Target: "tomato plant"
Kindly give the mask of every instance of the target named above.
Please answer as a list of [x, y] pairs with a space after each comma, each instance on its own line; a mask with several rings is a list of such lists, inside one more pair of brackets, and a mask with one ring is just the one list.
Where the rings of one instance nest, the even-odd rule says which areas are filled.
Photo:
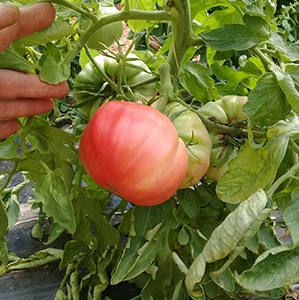
[[[133, 54], [129, 54], [121, 63], [117, 62], [116, 58], [101, 55], [94, 57], [94, 63], [90, 62], [86, 64], [77, 76], [74, 83], [74, 96], [77, 102], [81, 105], [81, 109], [88, 117], [92, 116], [100, 105], [114, 98], [118, 95], [125, 96], [130, 100], [139, 99], [142, 97], [154, 97], [156, 90], [156, 86], [154, 82], [148, 82], [143, 85], [138, 85], [134, 87], [138, 83], [154, 79], [154, 77], [147, 65], [137, 58], [137, 56]], [[107, 85], [107, 77], [112, 81], [113, 85]]]
[[180, 186], [181, 189], [190, 187], [198, 183], [205, 174], [209, 167], [212, 144], [207, 130], [199, 117], [193, 112], [189, 110], [179, 103], [172, 102], [166, 106], [165, 114], [171, 119], [177, 131], [179, 136], [186, 144], [188, 151], [189, 164], [188, 171], [183, 181]]
[[140, 205], [154, 205], [162, 203], [172, 197], [182, 182], [186, 174], [188, 166], [188, 157], [186, 147], [183, 141], [179, 139], [175, 128], [167, 117], [155, 109], [141, 104], [130, 102], [112, 101], [99, 108], [88, 124], [83, 133], [80, 142], [79, 153], [83, 164], [88, 173], [99, 185], [133, 203]]
[[[56, 7], [56, 20], [50, 27], [14, 42], [0, 56], [0, 68], [38, 74], [41, 80], [54, 84], [67, 80], [71, 91], [64, 99], [55, 99], [52, 113], [18, 119], [20, 131], [0, 143], [0, 160], [10, 162], [11, 168], [0, 170], [0, 273], [39, 266], [56, 261], [65, 274], [55, 299], [113, 299], [110, 292], [126, 282], [135, 287], [134, 299], [224, 300], [253, 295], [277, 299], [288, 296], [293, 284], [299, 280], [299, 272], [295, 266], [299, 256], [298, 207], [299, 141], [299, 60], [296, 27], [296, 4], [287, 5], [287, 1], [220, 0], [150, 0], [122, 1], [117, 11], [105, 14], [99, 13], [103, 6], [115, 6], [112, 0], [50, 0]], [[17, 222], [22, 208], [19, 204], [20, 190], [30, 182], [35, 197], [29, 203], [40, 212], [32, 234], [49, 245], [65, 231], [71, 236], [61, 249], [50, 247], [25, 259], [10, 254], [8, 239], [11, 227]], [[117, 47], [97, 49], [91, 43], [98, 33], [125, 21], [131, 30], [128, 39], [120, 39]], [[11, 186], [11, 179], [16, 173], [24, 175], [24, 182], [16, 186]], [[20, 7], [38, 2], [34, 0], [18, 0], [12, 2]], [[114, 42], [120, 34], [103, 34]], [[41, 223], [47, 225], [49, 230], [44, 232]], [[128, 207], [128, 200], [136, 204]], [[206, 171], [209, 157], [211, 166]], [[120, 196], [116, 202], [114, 192]]]
[[[123, 33], [123, 23], [124, 22], [121, 21], [109, 24], [108, 24], [102, 27], [98, 30], [95, 33], [88, 41], [87, 44], [89, 48], [97, 50], [104, 50], [106, 45], [107, 49], [108, 48], [118, 41], [121, 37]], [[102, 16], [106, 14], [118, 12], [116, 11], [118, 10], [114, 7], [103, 7], [99, 9], [99, 16]]]

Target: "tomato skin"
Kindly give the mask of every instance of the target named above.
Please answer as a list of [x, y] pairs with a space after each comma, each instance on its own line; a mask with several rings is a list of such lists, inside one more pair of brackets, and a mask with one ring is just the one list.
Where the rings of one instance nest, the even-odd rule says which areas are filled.
[[200, 180], [205, 174], [209, 167], [210, 156], [212, 145], [208, 131], [197, 114], [189, 110], [181, 104], [173, 102], [166, 106], [165, 113], [172, 121], [177, 131], [180, 138], [186, 143], [188, 152], [188, 171], [180, 187], [182, 189], [192, 186], [199, 182]]
[[185, 176], [188, 168], [188, 154], [184, 142], [180, 139], [174, 126], [166, 116], [154, 108], [133, 102], [111, 101], [100, 107], [91, 119], [84, 131], [81, 138], [79, 148], [79, 156], [86, 171], [95, 182], [109, 191], [137, 205], [147, 206], [159, 204], [171, 198], [179, 187]]
[[[206, 117], [218, 123], [227, 125], [237, 120], [246, 119], [247, 117], [246, 113], [242, 110], [243, 106], [247, 101], [247, 97], [243, 96], [229, 95], [224, 97], [214, 102], [209, 102], [198, 110]], [[227, 143], [222, 146], [218, 144], [225, 142], [225, 135], [221, 132], [214, 129], [209, 131], [213, 146], [211, 153], [210, 161], [210, 165], [205, 175], [209, 178], [213, 180], [218, 181], [222, 176], [229, 168], [228, 164], [237, 154], [237, 149]]]
[[[112, 97], [117, 95], [115, 91], [110, 87], [102, 75], [96, 68], [92, 62], [88, 62], [83, 68], [76, 77], [73, 88], [74, 92], [74, 96], [77, 102], [82, 105], [81, 110], [87, 117], [91, 118], [100, 105], [104, 104], [107, 100], [108, 97]], [[125, 82], [129, 86], [141, 81], [154, 78], [147, 65], [137, 58], [137, 56], [129, 53], [128, 58], [133, 60], [127, 61], [124, 67], [122, 82]], [[118, 80], [118, 75], [119, 63], [114, 59], [106, 56], [100, 55], [94, 58], [98, 66], [112, 81], [117, 82]], [[156, 91], [156, 87], [155, 83], [152, 83], [132, 89], [133, 94], [139, 96], [139, 94], [145, 97], [151, 97], [155, 95]], [[129, 93], [127, 96], [132, 97]]]
[[[90, 49], [99, 50], [105, 50], [105, 48], [102, 44], [106, 45], [107, 49], [111, 46], [118, 40], [122, 37], [123, 31], [123, 22], [121, 21], [117, 21], [119, 22], [116, 22], [105, 25], [95, 32], [95, 34], [88, 40], [87, 45]], [[114, 7], [102, 7], [99, 11], [99, 15], [102, 16], [108, 14], [114, 13], [119, 11]]]

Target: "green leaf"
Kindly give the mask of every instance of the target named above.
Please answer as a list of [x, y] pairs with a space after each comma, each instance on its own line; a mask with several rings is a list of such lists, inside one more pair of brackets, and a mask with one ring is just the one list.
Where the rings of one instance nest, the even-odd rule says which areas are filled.
[[206, 44], [213, 48], [217, 50], [236, 50], [236, 51], [248, 49], [262, 42], [267, 41], [270, 37], [271, 27], [266, 21], [259, 17], [245, 15], [244, 18], [245, 25], [237, 24], [227, 24], [219, 28], [210, 31], [205, 33], [200, 34]]
[[243, 108], [247, 115], [250, 122], [250, 126], [253, 127], [257, 124], [264, 126], [269, 126], [273, 125], [280, 120], [286, 118], [291, 109], [289, 105], [283, 92], [277, 83], [273, 74], [269, 73], [263, 75], [254, 88], [248, 95], [248, 101]]
[[85, 197], [85, 193], [82, 192], [82, 188], [75, 186], [73, 187], [79, 190], [78, 196], [74, 197], [72, 202], [73, 204], [75, 215], [76, 226], [76, 230], [73, 235], [73, 238], [79, 241], [81, 241], [87, 244], [88, 245], [91, 237], [90, 232], [88, 219], [86, 215], [85, 203], [83, 199], [81, 198]]
[[227, 268], [222, 274], [216, 277], [212, 277], [212, 279], [217, 285], [223, 289], [228, 292], [233, 292], [235, 288], [235, 284], [234, 277], [230, 268]]
[[[74, 174], [73, 166], [72, 165], [77, 163], [78, 157], [77, 152], [73, 145], [78, 140], [75, 136], [55, 127], [47, 126], [39, 126], [35, 125], [31, 126], [27, 136], [28, 141], [36, 151], [32, 156], [35, 159], [44, 161], [49, 167], [49, 168], [53, 170], [57, 168], [61, 169], [68, 190], [72, 189], [72, 182]], [[32, 159], [29, 163], [22, 163], [21, 168], [26, 170], [26, 169], [31, 171], [29, 175], [36, 181], [39, 178], [34, 178], [34, 168], [36, 173], [40, 173], [43, 169]], [[31, 162], [35, 167], [31, 168]]]
[[195, 97], [195, 99], [199, 100], [204, 103], [208, 102], [218, 97], [218, 93], [214, 85], [214, 80], [212, 79], [210, 71], [202, 65], [196, 63], [188, 62], [180, 69], [179, 76], [179, 81], [188, 92]]
[[198, 194], [195, 190], [191, 189], [185, 189], [183, 190], [178, 190], [177, 195], [180, 205], [188, 216], [192, 219], [193, 219], [197, 218], [200, 212], [200, 202]]
[[298, 229], [299, 223], [298, 217], [299, 209], [299, 189], [296, 189], [292, 194], [292, 201], [291, 205], [287, 208], [284, 214], [284, 219], [289, 230], [291, 234], [292, 239], [295, 245], [299, 243], [299, 233]]
[[[91, 196], [84, 189], [83, 195], [86, 197], [81, 196], [80, 200], [83, 202], [80, 208], [85, 207], [85, 211], [88, 217], [89, 222], [92, 228], [94, 233], [99, 241], [104, 244], [113, 246], [118, 244], [119, 240], [119, 234], [115, 228], [110, 224], [102, 213], [103, 211], [103, 204], [95, 199], [91, 198]], [[77, 213], [77, 218], [79, 217]]]
[[17, 151], [18, 151], [19, 144], [15, 141], [12, 142], [7, 144], [0, 144], [0, 160], [12, 160], [18, 157]]
[[229, 165], [229, 169], [219, 180], [216, 190], [219, 198], [223, 201], [229, 203], [239, 203], [247, 198], [259, 188], [265, 189], [269, 188], [276, 176], [277, 171], [286, 153], [290, 135], [298, 133], [299, 128], [299, 124], [290, 122], [290, 123], [282, 121], [269, 129], [267, 134], [269, 139], [268, 143], [263, 148], [253, 149], [248, 141], [243, 145], [236, 158], [231, 161]]
[[50, 84], [57, 84], [63, 81], [68, 79], [70, 75], [70, 70], [69, 66], [64, 64], [60, 62], [57, 62], [53, 56], [48, 55], [45, 59], [40, 70], [40, 74], [39, 75], [41, 80], [46, 82]]
[[8, 232], [8, 219], [5, 207], [1, 197], [0, 198], [0, 240], [3, 241]]
[[294, 61], [298, 61], [299, 59], [299, 54], [295, 47], [292, 47], [294, 46], [288, 44], [278, 33], [274, 32], [273, 32], [270, 39], [270, 42], [274, 44], [276, 49], [282, 53], [284, 53], [285, 57], [292, 62]]
[[65, 231], [65, 227], [57, 223], [53, 222], [51, 225], [49, 234], [47, 242], [46, 242], [43, 244], [48, 245], [52, 243], [59, 238], [61, 234]]
[[0, 54], [0, 69], [8, 69], [21, 71], [26, 72], [32, 72], [32, 70], [37, 69], [38, 65], [28, 61], [28, 60], [24, 58], [24, 51], [18, 47], [18, 43], [16, 42], [10, 45], [6, 50], [1, 53]]
[[60, 169], [57, 169], [53, 171], [48, 170], [47, 174], [40, 176], [36, 182], [35, 191], [36, 201], [43, 203], [43, 209], [48, 217], [52, 217], [58, 223], [65, 227], [70, 233], [74, 233], [76, 228], [74, 211], [70, 197], [70, 196], [67, 190], [65, 182], [62, 176], [62, 173]]
[[32, 34], [19, 40], [21, 42], [26, 46], [31, 46], [43, 44], [56, 40], [58, 40], [70, 35], [72, 35], [76, 33], [75, 29], [68, 23], [62, 21], [58, 19], [56, 19], [50, 26], [42, 30], [35, 32]]
[[167, 240], [169, 236], [169, 229], [177, 226], [177, 222], [173, 215], [173, 212], [175, 205], [173, 201], [167, 201], [159, 205], [149, 207], [135, 206], [132, 218], [132, 224], [129, 239], [125, 249], [121, 258], [112, 273], [111, 283], [114, 285], [122, 281], [131, 279], [139, 275], [147, 269], [152, 263], [158, 254], [167, 255], [164, 253], [164, 243], [160, 242]]
[[[138, 275], [145, 271], [152, 262], [156, 254], [154, 251], [145, 251], [148, 243], [144, 237], [148, 229], [148, 224], [150, 220], [151, 213], [152, 207], [144, 207], [136, 206], [134, 209], [134, 215], [133, 213], [132, 223], [129, 240], [124, 251], [122, 256], [116, 267], [112, 273], [111, 284], [113, 285]], [[141, 255], [145, 255], [145, 253], [149, 254], [141, 260], [142, 256]]]
[[212, 71], [219, 79], [224, 80], [226, 81], [226, 85], [225, 89], [229, 90], [233, 90], [232, 91], [236, 89], [240, 83], [249, 78], [251, 82], [260, 77], [254, 74], [245, 72], [238, 70], [236, 70], [230, 67], [216, 63], [215, 63], [210, 66]]
[[40, 239], [43, 237], [43, 229], [40, 223], [41, 222], [39, 222], [35, 224], [32, 229], [31, 232], [33, 238]]
[[277, 79], [277, 81], [286, 98], [288, 102], [296, 113], [298, 113], [299, 111], [299, 93], [294, 81], [291, 76], [290, 74], [285, 74], [281, 72], [275, 68], [272, 68]]
[[239, 279], [240, 284], [246, 289], [256, 291], [265, 291], [283, 287], [294, 283], [299, 280], [299, 270], [298, 266], [299, 252], [299, 246], [294, 247], [293, 245], [282, 245], [271, 249], [265, 252], [260, 256], [259, 256], [251, 269], [245, 271], [240, 275]]
[[69, 263], [77, 259], [82, 256], [85, 256], [90, 253], [90, 250], [88, 246], [84, 243], [79, 241], [73, 240], [66, 242], [65, 246], [64, 247], [65, 249], [63, 253], [63, 257], [61, 262], [59, 266], [61, 270], [62, 269], [65, 268], [68, 264]]
[[19, 217], [20, 210], [19, 199], [19, 195], [14, 193], [11, 193], [10, 199], [6, 202], [5, 207], [6, 205], [6, 209], [8, 221], [8, 226], [10, 227], [16, 223]]

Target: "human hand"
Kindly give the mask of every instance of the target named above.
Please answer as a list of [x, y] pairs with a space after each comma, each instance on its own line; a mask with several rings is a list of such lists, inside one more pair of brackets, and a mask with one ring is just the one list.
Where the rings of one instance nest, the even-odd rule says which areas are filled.
[[[20, 129], [16, 118], [27, 116], [32, 116], [44, 113], [50, 111], [53, 106], [53, 102], [51, 98], [63, 98], [68, 92], [68, 86], [66, 82], [55, 85], [51, 85], [40, 80], [38, 74], [25, 73], [17, 71], [1, 69], [0, 72], [0, 139], [7, 137]], [[34, 32], [48, 27], [55, 20], [55, 8], [49, 3], [41, 3], [19, 9], [11, 5], [3, 3], [0, 6], [0, 53], [6, 49], [13, 41], [26, 36]]]

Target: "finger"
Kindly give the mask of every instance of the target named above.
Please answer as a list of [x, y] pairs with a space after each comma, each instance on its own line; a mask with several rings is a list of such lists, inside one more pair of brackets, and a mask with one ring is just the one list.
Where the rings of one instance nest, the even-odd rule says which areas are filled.
[[55, 85], [49, 84], [40, 80], [38, 74], [26, 73], [10, 70], [0, 70], [0, 98], [6, 98], [10, 99], [17, 98], [61, 98], [67, 95], [68, 91], [68, 85], [65, 81]]
[[19, 125], [16, 120], [6, 120], [4, 121], [0, 121], [0, 139], [4, 139], [4, 138], [8, 137], [13, 134], [17, 131], [19, 130]]
[[0, 100], [0, 120], [16, 119], [16, 118], [28, 116], [32, 116], [48, 112], [53, 108], [53, 101], [49, 97], [44, 99], [20, 99], [4, 100]]
[[39, 3], [31, 6], [20, 8], [20, 16], [17, 22], [8, 27], [1, 30], [0, 33], [0, 39], [1, 43], [0, 48], [0, 52], [4, 51], [10, 44], [13, 41], [31, 34], [36, 31], [41, 30], [47, 27], [54, 21], [56, 12], [52, 4], [48, 3]]
[[16, 22], [18, 21], [20, 14], [18, 7], [11, 5], [7, 3], [4, 3], [0, 4], [0, 29], [10, 26]]

